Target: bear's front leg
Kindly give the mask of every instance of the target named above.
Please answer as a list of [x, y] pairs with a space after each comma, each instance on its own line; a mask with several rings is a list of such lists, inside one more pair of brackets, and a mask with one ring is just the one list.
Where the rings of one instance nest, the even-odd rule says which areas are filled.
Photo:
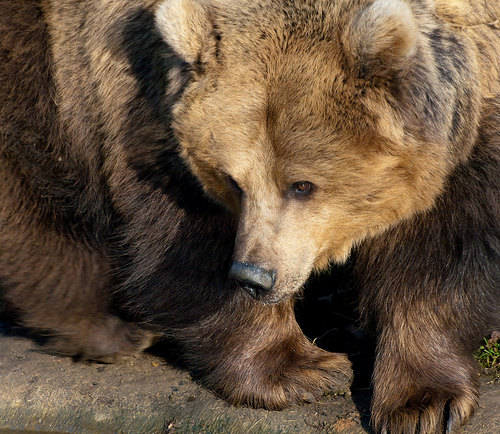
[[471, 355], [461, 346], [459, 341], [450, 341], [446, 336], [450, 334], [439, 330], [440, 318], [429, 315], [429, 311], [416, 311], [396, 314], [393, 323], [385, 325], [379, 338], [378, 351], [373, 378], [374, 388], [372, 407], [372, 425], [377, 433], [417, 433], [424, 434], [452, 432], [470, 417], [478, 403], [478, 387], [477, 368]]
[[477, 365], [472, 356], [480, 341], [498, 322], [498, 312], [500, 271], [498, 267], [500, 231], [496, 226], [498, 207], [494, 200], [498, 194], [496, 176], [480, 167], [487, 159], [483, 157], [482, 162], [461, 168], [434, 209], [394, 227], [360, 246], [356, 256], [355, 274], [362, 285], [360, 312], [365, 325], [373, 325], [377, 332], [378, 349], [373, 382], [372, 422], [378, 432], [401, 433], [432, 433], [451, 432], [465, 422], [478, 405], [478, 382]]
[[197, 373], [202, 383], [213, 390], [221, 397], [232, 404], [266, 408], [272, 410], [278, 410], [300, 402], [308, 402], [326, 393], [348, 393], [352, 377], [351, 365], [346, 355], [327, 352], [315, 346], [303, 334], [295, 319], [293, 300], [273, 305], [264, 305], [241, 294], [225, 305], [223, 311], [182, 333], [182, 338], [188, 348], [188, 363], [193, 371]]

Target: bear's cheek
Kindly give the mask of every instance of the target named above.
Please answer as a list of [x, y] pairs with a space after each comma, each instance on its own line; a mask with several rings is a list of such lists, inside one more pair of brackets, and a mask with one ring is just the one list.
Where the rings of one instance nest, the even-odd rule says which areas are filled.
[[[346, 194], [332, 194], [319, 203], [311, 203], [308, 210], [304, 209], [302, 215], [302, 221], [307, 222], [308, 230], [304, 230], [302, 236], [302, 245], [314, 246], [314, 256], [311, 261], [313, 270], [322, 271], [332, 263], [342, 264], [347, 260], [351, 252], [352, 248], [368, 237], [379, 233], [387, 228], [392, 223], [400, 219], [400, 208], [405, 208], [407, 204], [399, 204], [391, 193], [392, 200], [374, 200], [371, 194], [359, 194], [355, 191], [347, 191]], [[301, 220], [301, 215], [295, 215], [295, 224]], [[303, 218], [308, 214], [309, 218]]]

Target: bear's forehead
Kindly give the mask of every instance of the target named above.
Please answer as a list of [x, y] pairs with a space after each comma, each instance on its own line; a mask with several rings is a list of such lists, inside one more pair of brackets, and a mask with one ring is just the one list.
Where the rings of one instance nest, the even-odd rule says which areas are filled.
[[320, 6], [322, 2], [296, 2], [292, 8], [278, 7], [288, 4], [288, 2], [264, 2], [261, 7], [257, 4], [251, 7], [249, 12], [245, 13], [240, 3], [239, 9], [232, 12], [226, 11], [216, 19], [215, 28], [220, 38], [221, 52], [226, 56], [242, 56], [247, 59], [260, 58], [264, 61], [286, 56], [291, 57], [310, 56], [314, 53], [332, 58], [341, 53], [340, 34], [343, 26], [335, 12], [323, 10]]
[[[340, 131], [351, 130], [366, 130], [367, 124], [373, 124], [372, 116], [364, 109], [362, 95], [367, 89], [358, 87], [356, 81], [343, 70], [341, 63], [328, 53], [326, 47], [318, 47], [313, 51], [301, 50], [298, 44], [295, 48], [272, 56], [252, 58], [250, 56], [244, 61], [234, 59], [232, 64], [221, 72], [218, 78], [218, 91], [213, 94], [218, 115], [225, 114], [232, 119], [238, 118], [254, 130], [256, 123], [274, 134], [276, 143], [285, 145], [290, 142], [301, 142], [305, 136], [331, 137]], [[230, 107], [227, 106], [227, 100], [231, 101]]]
[[236, 2], [232, 0], [212, 0], [215, 10], [216, 27], [220, 28], [231, 34], [244, 34], [251, 37], [264, 39], [277, 36], [281, 38], [291, 35], [301, 35], [311, 39], [317, 38], [324, 39], [335, 38], [335, 29], [341, 28], [345, 20], [365, 5], [372, 2], [368, 0], [317, 0], [313, 1], [291, 0], [272, 1], [264, 0], [240, 0]]
[[304, 111], [317, 119], [328, 116], [324, 111], [330, 109], [334, 113], [338, 113], [357, 92], [356, 80], [346, 69], [347, 60], [340, 38], [342, 30], [342, 15], [348, 15], [345, 11], [341, 13], [335, 9], [342, 9], [340, 3], [347, 3], [351, 9], [355, 3], [358, 10], [363, 1], [335, 2], [319, 0], [314, 2], [292, 1], [266, 2], [248, 2], [248, 10], [245, 14], [245, 2], [233, 2], [232, 7], [238, 3], [239, 13], [233, 13], [229, 10], [225, 11], [216, 26], [220, 36], [219, 46], [221, 67], [218, 75], [223, 85], [240, 89], [245, 86], [254, 88], [256, 95], [263, 95], [266, 99], [266, 110], [274, 115], [284, 108], [302, 106], [300, 110], [295, 110], [295, 115]]
[[249, 143], [264, 149], [266, 154], [273, 153], [278, 160], [290, 165], [295, 155], [300, 162], [304, 153], [312, 160], [320, 161], [339, 148], [347, 148], [354, 143], [359, 143], [358, 137], [374, 131], [375, 119], [365, 108], [356, 88], [337, 64], [321, 54], [312, 60], [310, 55], [298, 53], [284, 53], [282, 60], [277, 57], [270, 58], [264, 65], [255, 60], [239, 63], [237, 75], [232, 67], [219, 77], [218, 91], [211, 94], [202, 104], [208, 103], [214, 110], [214, 135], [223, 143], [231, 143], [233, 148], [241, 146], [241, 155], [248, 155]]

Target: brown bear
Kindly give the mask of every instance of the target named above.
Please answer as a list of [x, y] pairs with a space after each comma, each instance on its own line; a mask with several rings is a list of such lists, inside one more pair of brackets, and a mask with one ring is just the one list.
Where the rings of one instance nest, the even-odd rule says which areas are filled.
[[158, 335], [176, 340], [189, 370], [228, 401], [276, 409], [329, 392], [348, 390], [351, 366], [345, 355], [328, 353], [313, 345], [304, 335], [295, 321], [293, 299], [267, 306], [251, 298], [229, 278], [236, 228], [235, 220], [225, 209], [208, 198], [179, 155], [179, 146], [172, 129], [173, 105], [182, 96], [188, 98], [187, 89], [200, 78], [201, 71], [174, 53], [163, 40], [155, 24], [156, 1], [0, 0], [0, 290], [3, 296], [2, 306], [23, 325], [46, 336], [49, 350], [84, 359], [110, 362], [146, 348]]
[[[355, 274], [361, 286], [360, 309], [364, 323], [374, 325], [379, 335], [373, 383], [372, 423], [376, 432], [430, 433], [454, 430], [471, 415], [478, 402], [478, 381], [472, 350], [488, 330], [500, 325], [500, 164], [500, 6], [497, 1], [445, 0], [168, 0], [157, 10], [156, 21], [162, 36], [183, 60], [191, 74], [172, 110], [172, 123], [186, 162], [209, 194], [237, 216], [238, 226], [230, 276], [264, 305], [281, 304], [297, 293], [312, 272], [325, 269], [331, 262], [343, 263], [355, 248]], [[185, 77], [180, 68], [172, 76]]]

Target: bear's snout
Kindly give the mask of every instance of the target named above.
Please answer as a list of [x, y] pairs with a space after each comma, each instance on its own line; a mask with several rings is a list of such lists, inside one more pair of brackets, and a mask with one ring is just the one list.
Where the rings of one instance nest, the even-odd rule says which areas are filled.
[[274, 289], [276, 278], [276, 270], [270, 270], [254, 265], [238, 261], [234, 261], [230, 270], [229, 273], [230, 278], [236, 280], [244, 290], [248, 292], [251, 296], [258, 300], [264, 295], [270, 292]]

